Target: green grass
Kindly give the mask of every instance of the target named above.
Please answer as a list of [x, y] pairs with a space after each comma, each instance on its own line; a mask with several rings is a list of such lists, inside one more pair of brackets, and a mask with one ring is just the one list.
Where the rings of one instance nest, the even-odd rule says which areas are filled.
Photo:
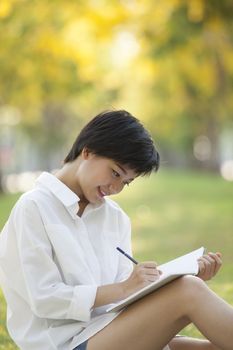
[[[140, 261], [153, 259], [161, 263], [203, 245], [210, 251], [221, 251], [223, 255], [223, 267], [213, 281], [209, 282], [210, 287], [222, 297], [233, 304], [233, 257], [232, 253], [233, 241], [233, 184], [228, 182], [215, 175], [190, 172], [183, 172], [171, 170], [164, 170], [148, 178], [138, 179], [119, 195], [115, 197], [131, 218], [132, 224], [132, 233], [134, 256]], [[2, 295], [0, 294], [1, 311], [0, 316], [0, 348], [5, 350], [16, 349], [9, 339], [4, 325], [5, 305]], [[0, 196], [0, 229], [6, 220], [10, 210], [18, 195]], [[198, 332], [192, 325], [183, 330], [183, 334], [198, 336]]]
[[[7, 332], [5, 324], [6, 306], [1, 289], [0, 290], [0, 350], [11, 350], [18, 349], [11, 340]], [[15, 194], [17, 195], [1, 195], [0, 198], [0, 230], [1, 230], [5, 222], [6, 221], [11, 209], [18, 198], [20, 194]]]

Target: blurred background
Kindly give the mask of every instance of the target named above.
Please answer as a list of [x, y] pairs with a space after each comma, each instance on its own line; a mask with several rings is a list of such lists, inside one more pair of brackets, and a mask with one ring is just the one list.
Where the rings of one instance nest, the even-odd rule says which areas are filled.
[[0, 164], [1, 190], [14, 192], [30, 185], [29, 174], [19, 179], [5, 178], [6, 175], [37, 171], [59, 167], [63, 158], [81, 127], [92, 117], [104, 109], [121, 108], [128, 110], [144, 122], [152, 133], [160, 150], [165, 166], [189, 168], [219, 172], [227, 180], [233, 180], [233, 101], [232, 94], [233, 72], [233, 6], [231, 1], [177, 0], [154, 1], [150, 0], [84, 0], [51, 0], [1, 0], [0, 5], [0, 144]]
[[[126, 109], [140, 119], [151, 132], [161, 155], [161, 171], [149, 179], [140, 179], [116, 199], [132, 218], [134, 252], [137, 258], [150, 260], [154, 257], [161, 262], [205, 244], [211, 250], [220, 250], [224, 253], [225, 268], [212, 284], [213, 288], [229, 301], [233, 301], [233, 253], [233, 103], [232, 89], [233, 81], [233, 3], [229, 0], [137, 0], [1, 0], [0, 5], [0, 223], [0, 230], [20, 193], [31, 188], [35, 179], [42, 170], [51, 171], [59, 167], [79, 131], [88, 120], [104, 109]], [[2, 315], [0, 334], [0, 349], [16, 349], [9, 340]], [[187, 334], [197, 334], [191, 328]]]

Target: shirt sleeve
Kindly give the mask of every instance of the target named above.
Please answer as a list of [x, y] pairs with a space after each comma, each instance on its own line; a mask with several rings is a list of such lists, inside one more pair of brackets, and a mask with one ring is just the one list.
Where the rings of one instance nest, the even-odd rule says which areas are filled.
[[90, 320], [92, 308], [95, 301], [97, 286], [93, 285], [80, 285], [74, 286], [68, 285], [63, 282], [61, 274], [53, 259], [53, 249], [47, 235], [38, 209], [35, 202], [31, 200], [26, 200], [15, 210], [13, 219], [15, 224], [17, 246], [23, 279], [27, 290], [26, 300], [32, 310], [37, 316], [42, 318], [63, 319], [72, 319], [86, 322]]
[[[124, 214], [119, 221], [121, 236], [119, 246], [126, 252], [130, 255], [132, 256], [131, 237], [131, 224], [130, 220], [126, 214], [124, 212]], [[132, 272], [133, 270], [133, 263], [123, 255], [119, 253], [119, 259], [118, 270], [115, 282], [120, 282], [128, 278]]]

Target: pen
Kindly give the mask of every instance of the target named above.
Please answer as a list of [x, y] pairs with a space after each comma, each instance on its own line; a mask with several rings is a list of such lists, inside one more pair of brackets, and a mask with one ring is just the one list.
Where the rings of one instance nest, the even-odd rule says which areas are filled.
[[121, 248], [117, 247], [116, 249], [130, 260], [135, 264], [138, 264], [138, 262], [132, 257], [122, 250]]

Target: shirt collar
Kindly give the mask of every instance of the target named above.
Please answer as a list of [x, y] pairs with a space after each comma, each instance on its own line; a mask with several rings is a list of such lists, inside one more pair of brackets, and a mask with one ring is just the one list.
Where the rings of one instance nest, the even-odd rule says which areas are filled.
[[[41, 185], [45, 187], [55, 196], [59, 199], [68, 210], [72, 216], [72, 217], [77, 218], [77, 213], [79, 209], [79, 207], [78, 203], [81, 199], [67, 186], [55, 176], [52, 174], [47, 172], [43, 172], [37, 179], [36, 181], [36, 185]], [[103, 202], [104, 203], [96, 204], [90, 204], [90, 202], [84, 211], [84, 212], [82, 216], [86, 216], [90, 211], [100, 208], [105, 202], [105, 198]]]
[[45, 186], [50, 192], [51, 192], [67, 207], [69, 207], [73, 205], [73, 204], [77, 204], [80, 200], [80, 198], [67, 186], [55, 176], [54, 175], [47, 172], [43, 172], [37, 179], [36, 182], [36, 186], [37, 184]]

